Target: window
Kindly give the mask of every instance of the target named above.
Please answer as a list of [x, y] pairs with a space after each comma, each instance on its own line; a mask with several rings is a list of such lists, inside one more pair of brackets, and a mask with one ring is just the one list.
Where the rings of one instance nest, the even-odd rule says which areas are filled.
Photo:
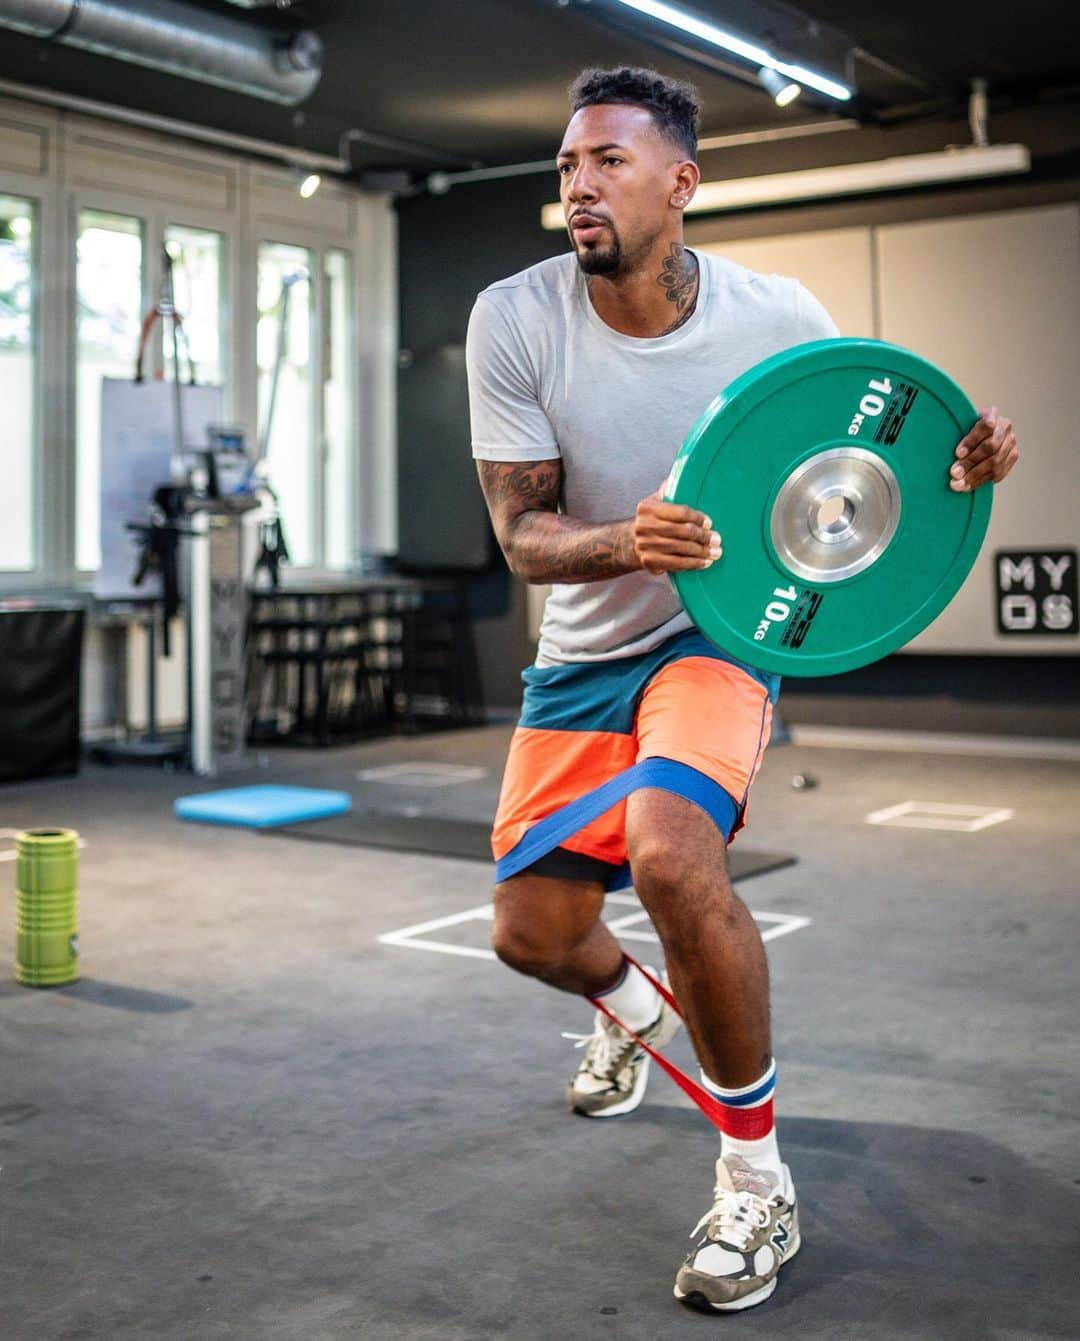
[[35, 558], [35, 464], [36, 458], [35, 367], [37, 342], [34, 285], [35, 212], [31, 202], [0, 196], [0, 403], [4, 408], [4, 488], [0, 492], [0, 570], [30, 570]]
[[323, 421], [324, 447], [324, 559], [328, 568], [344, 569], [350, 564], [354, 477], [352, 469], [352, 387], [356, 384], [358, 373], [354, 358], [351, 321], [352, 257], [348, 252], [330, 248], [324, 258], [324, 304]]
[[318, 545], [316, 530], [316, 488], [317, 472], [311, 336], [312, 318], [312, 254], [305, 248], [268, 242], [259, 246], [257, 288], [258, 317], [257, 338], [259, 446], [265, 445], [270, 483], [277, 494], [292, 564], [309, 567], [316, 561]]
[[[182, 321], [187, 344], [181, 339], [181, 376], [186, 381], [188, 374], [184, 356], [189, 350], [197, 383], [223, 385], [230, 372], [225, 357], [225, 331], [223, 295], [223, 262], [224, 240], [219, 233], [169, 224], [165, 230], [165, 245], [173, 264], [174, 302]], [[166, 379], [173, 376], [172, 322], [162, 325], [162, 356]]]
[[100, 440], [101, 384], [105, 376], [132, 378], [139, 339], [143, 283], [143, 223], [137, 218], [84, 210], [79, 213], [77, 242], [76, 389], [76, 558], [78, 569], [96, 570], [100, 562]]

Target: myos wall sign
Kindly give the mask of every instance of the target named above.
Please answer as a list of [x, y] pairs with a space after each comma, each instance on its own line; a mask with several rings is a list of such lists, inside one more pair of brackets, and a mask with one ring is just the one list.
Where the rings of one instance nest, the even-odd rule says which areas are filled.
[[1059, 635], [1075, 635], [1080, 629], [1077, 557], [1077, 549], [1061, 549], [1052, 551], [996, 552], [995, 557], [997, 592], [997, 627], [1000, 634]]

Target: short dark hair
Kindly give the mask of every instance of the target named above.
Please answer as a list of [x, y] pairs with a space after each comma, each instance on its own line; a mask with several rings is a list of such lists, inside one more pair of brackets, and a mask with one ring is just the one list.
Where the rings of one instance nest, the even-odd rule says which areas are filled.
[[697, 89], [690, 83], [669, 78], [652, 69], [622, 66], [610, 69], [590, 68], [582, 71], [569, 87], [569, 97], [572, 114], [586, 106], [606, 104], [627, 104], [641, 107], [650, 112], [660, 132], [691, 160], [696, 159], [701, 106]]

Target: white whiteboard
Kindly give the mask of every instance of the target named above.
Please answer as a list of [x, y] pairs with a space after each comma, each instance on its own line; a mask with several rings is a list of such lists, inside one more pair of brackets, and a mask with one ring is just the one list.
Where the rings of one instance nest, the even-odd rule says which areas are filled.
[[[136, 383], [126, 379], [104, 378], [102, 384], [101, 443], [101, 564], [95, 579], [95, 595], [109, 600], [160, 594], [159, 579], [148, 576], [138, 588], [132, 582], [138, 554], [138, 541], [126, 527], [127, 522], [145, 524], [154, 488], [169, 481], [173, 442], [173, 383], [155, 380]], [[219, 386], [181, 385], [185, 448], [198, 449], [207, 445], [206, 425], [221, 422], [222, 391]]]

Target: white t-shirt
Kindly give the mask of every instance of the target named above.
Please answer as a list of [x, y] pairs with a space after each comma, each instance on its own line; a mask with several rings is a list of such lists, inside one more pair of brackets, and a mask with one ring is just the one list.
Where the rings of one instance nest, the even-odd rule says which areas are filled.
[[[478, 459], [507, 462], [562, 458], [563, 513], [586, 521], [607, 522], [633, 517], [637, 503], [661, 487], [688, 431], [714, 398], [734, 379], [764, 359], [800, 343], [837, 336], [837, 328], [819, 302], [795, 279], [756, 273], [714, 255], [697, 253], [701, 283], [695, 312], [672, 334], [641, 339], [614, 331], [595, 312], [575, 256], [567, 252], [492, 285], [478, 295], [469, 323], [467, 353], [473, 456]], [[554, 585], [546, 603], [539, 641], [537, 665], [606, 660], [647, 652], [691, 624], [669, 579], [640, 571], [600, 582]]]

